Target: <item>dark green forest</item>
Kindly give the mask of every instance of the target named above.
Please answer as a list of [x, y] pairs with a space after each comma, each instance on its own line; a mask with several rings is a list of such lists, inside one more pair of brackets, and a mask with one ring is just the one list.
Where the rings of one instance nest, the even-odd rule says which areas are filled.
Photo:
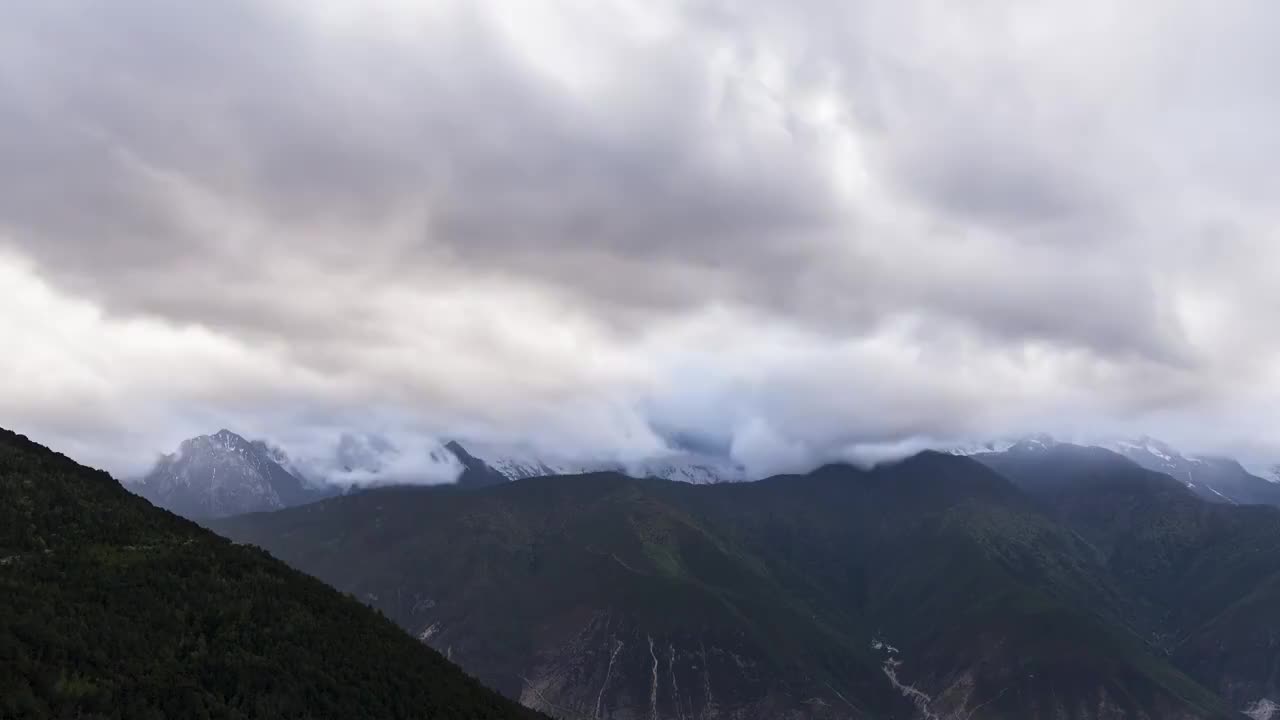
[[0, 718], [531, 718], [542, 717], [490, 691], [372, 609], [273, 559], [264, 551], [231, 543], [128, 492], [106, 473], [89, 469], [11, 432], [0, 430]]

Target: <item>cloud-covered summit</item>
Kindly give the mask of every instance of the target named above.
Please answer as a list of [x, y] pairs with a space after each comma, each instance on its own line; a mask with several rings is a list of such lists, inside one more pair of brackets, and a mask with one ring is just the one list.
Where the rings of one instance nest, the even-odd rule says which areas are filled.
[[0, 355], [0, 403], [11, 425], [124, 473], [184, 438], [223, 425], [302, 446], [368, 434], [512, 438], [560, 453], [637, 459], [693, 440], [766, 472], [834, 453], [875, 454], [928, 439], [984, 437], [1044, 429], [1065, 434], [1155, 432], [1187, 448], [1265, 454], [1275, 451], [1280, 247], [1275, 240], [1280, 121], [1273, 80], [1275, 9], [1264, 3], [982, 3], [961, 8], [925, 2], [463, 2], [240, 0], [187, 7], [155, 0], [63, 1], [6, 7], [0, 29], [0, 328], [11, 350]]

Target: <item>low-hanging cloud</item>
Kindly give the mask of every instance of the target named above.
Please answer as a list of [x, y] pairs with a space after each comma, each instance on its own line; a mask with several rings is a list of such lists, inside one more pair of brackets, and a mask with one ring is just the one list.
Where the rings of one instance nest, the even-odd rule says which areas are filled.
[[727, 454], [762, 473], [838, 457], [874, 457], [892, 448], [1032, 430], [1160, 433], [1191, 448], [1275, 455], [1280, 384], [1275, 193], [1280, 156], [1270, 4], [1238, 1], [1209, 8], [1163, 3], [990, 3], [960, 8], [924, 2], [689, 2], [231, 1], [188, 8], [157, 0], [63, 1], [6, 7], [0, 33], [0, 330], [14, 349], [0, 355], [0, 421], [127, 475], [182, 439], [221, 426], [306, 447], [344, 436], [510, 439], [568, 454], [634, 459], [687, 446]]
[[335, 484], [343, 487], [398, 484], [438, 484], [455, 482], [464, 469], [457, 457], [445, 449], [443, 445], [428, 435], [404, 432], [401, 428], [394, 428], [388, 434], [343, 432], [335, 438], [325, 438], [312, 431], [304, 441], [294, 437], [288, 446], [297, 460], [290, 459], [291, 471], [311, 482]]

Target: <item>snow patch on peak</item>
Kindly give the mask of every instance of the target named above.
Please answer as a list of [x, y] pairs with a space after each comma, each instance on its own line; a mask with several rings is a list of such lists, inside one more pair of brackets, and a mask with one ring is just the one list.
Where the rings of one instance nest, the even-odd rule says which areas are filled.
[[1024, 438], [1018, 443], [1026, 447], [1041, 449], [1047, 449], [1053, 447], [1059, 443], [1050, 435], [1041, 433]]
[[685, 453], [665, 456], [626, 465], [624, 469], [625, 474], [637, 477], [653, 477], [696, 484], [708, 484], [743, 481], [747, 479], [746, 471], [743, 466], [717, 458]]
[[419, 635], [419, 640], [425, 643], [427, 642], [440, 631], [440, 623], [436, 622], [428, 625]]
[[1220, 497], [1228, 503], [1233, 505], [1238, 504], [1234, 499], [1222, 493], [1215, 488], [1211, 486], [1206, 486], [1211, 492]]
[[540, 452], [527, 446], [469, 442], [459, 444], [467, 452], [510, 480], [517, 480], [555, 475], [567, 475], [600, 472], [614, 472], [638, 478], [652, 477], [695, 484], [707, 484], [748, 480], [745, 468], [726, 459], [692, 453], [673, 453], [630, 461], [604, 458], [571, 458]]
[[277, 457], [284, 458], [283, 452], [271, 450], [264, 442], [251, 442], [229, 430], [223, 429], [210, 435], [203, 435], [183, 441], [175, 453], [162, 456], [150, 472], [131, 489], [156, 504], [188, 517], [220, 517], [240, 513], [274, 510], [314, 499], [303, 478], [291, 468], [276, 462]]
[[1273, 701], [1267, 698], [1263, 698], [1248, 706], [1241, 712], [1245, 715], [1253, 720], [1275, 720], [1280, 718], [1280, 705]]
[[1040, 433], [1030, 435], [957, 445], [946, 449], [947, 453], [959, 456], [970, 456], [984, 454], [995, 454], [1007, 452], [1014, 450], [1023, 451], [1042, 451], [1050, 449], [1058, 445], [1058, 441], [1049, 434]]
[[871, 648], [875, 650], [882, 650], [892, 655], [896, 655], [900, 653], [899, 649], [877, 637], [872, 639]]
[[460, 444], [469, 454], [483, 462], [510, 480], [516, 480], [553, 475], [578, 474], [606, 469], [602, 463], [591, 463], [543, 453], [522, 445], [504, 445], [480, 443], [467, 441]]
[[1132, 459], [1136, 456], [1145, 455], [1155, 459], [1161, 465], [1173, 467], [1181, 463], [1191, 462], [1187, 458], [1167, 444], [1149, 436], [1145, 436], [1132, 440], [1115, 440], [1106, 447]]
[[953, 455], [960, 456], [968, 456], [991, 453], [1002, 453], [1007, 451], [1015, 445], [1017, 441], [1007, 440], [1000, 440], [981, 443], [974, 443], [948, 448], [946, 452]]

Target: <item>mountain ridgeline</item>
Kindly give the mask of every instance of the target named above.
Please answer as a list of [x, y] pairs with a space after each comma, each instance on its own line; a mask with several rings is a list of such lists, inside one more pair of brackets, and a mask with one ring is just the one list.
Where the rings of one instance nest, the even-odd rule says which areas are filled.
[[[389, 486], [351, 492], [316, 489], [276, 449], [225, 431], [193, 440], [161, 463], [142, 488], [236, 541], [261, 545], [297, 571], [252, 548], [234, 545], [125, 491], [117, 482], [8, 432], [0, 434], [0, 711], [0, 717], [536, 717], [677, 720], [1053, 718], [1280, 719], [1280, 510], [1269, 506], [1272, 485], [1228, 461], [1189, 459], [1153, 442], [1108, 449], [1032, 440], [966, 456], [931, 452], [866, 470], [842, 465], [755, 482], [697, 484], [600, 471], [558, 476], [552, 463], [477, 455], [455, 442], [442, 447], [461, 469], [458, 483], [432, 487]], [[677, 477], [703, 478], [686, 463]], [[276, 511], [214, 518], [244, 509]]]
[[[184, 441], [174, 453], [162, 456], [147, 476], [126, 486], [159, 506], [196, 520], [283, 509], [353, 492], [369, 487], [419, 482], [423, 479], [384, 473], [386, 463], [401, 452], [387, 440], [374, 436], [343, 435], [336, 456], [328, 463], [342, 470], [337, 477], [307, 477], [280, 448], [260, 440], [250, 441], [226, 429]], [[642, 461], [627, 464], [605, 460], [568, 460], [512, 446], [452, 441], [437, 446], [418, 461], [448, 468], [439, 474], [456, 473], [457, 486], [481, 487], [546, 476], [613, 472], [637, 478], [653, 477], [696, 484], [714, 484], [746, 481], [751, 477], [742, 466], [726, 458], [677, 450]], [[1146, 468], [1172, 476], [1197, 495], [1211, 502], [1235, 504], [1266, 504], [1280, 507], [1280, 485], [1251, 474], [1236, 461], [1224, 458], [1187, 456], [1151, 438], [1116, 442], [1106, 446]], [[1060, 444], [1047, 436], [1031, 436], [1016, 443], [1005, 444], [1004, 448], [1043, 449]], [[952, 454], [981, 454], [994, 446], [954, 450]], [[364, 476], [359, 485], [343, 477], [356, 469]]]
[[[191, 519], [202, 520], [255, 512], [268, 512], [358, 491], [366, 487], [420, 482], [420, 478], [383, 474], [385, 462], [401, 452], [383, 438], [357, 440], [357, 436], [344, 435], [334, 462], [342, 471], [337, 478], [306, 478], [283, 450], [260, 440], [250, 441], [228, 429], [185, 440], [174, 453], [163, 455], [145, 477], [126, 486], [155, 504]], [[697, 483], [718, 483], [745, 479], [744, 469], [730, 461], [687, 453], [675, 453], [627, 466], [613, 461], [570, 461], [510, 447], [479, 445], [474, 454], [457, 441], [448, 441], [418, 460], [456, 471], [456, 485], [467, 487], [482, 487], [535, 477], [611, 470], [639, 477], [655, 477]], [[364, 476], [359, 486], [343, 478], [355, 469]]]
[[1178, 481], [1102, 449], [1047, 445], [967, 458], [931, 452], [867, 471], [842, 465], [750, 483], [695, 485], [607, 473], [535, 478], [483, 488], [385, 488], [273, 513], [218, 520], [213, 528], [239, 541], [253, 543], [364, 601], [507, 696], [561, 718], [975, 718], [1177, 718], [1270, 717], [1279, 698], [1280, 645], [1269, 631], [1280, 619], [1280, 510], [1209, 502]]
[[339, 489], [311, 484], [288, 466], [288, 459], [283, 452], [260, 441], [251, 442], [231, 431], [224, 429], [214, 434], [201, 436], [184, 441], [176, 452], [160, 458], [153, 469], [139, 482], [131, 485], [131, 489], [155, 504], [188, 518], [220, 517], [250, 512], [270, 511], [303, 504], [339, 493]]
[[1134, 442], [1117, 442], [1110, 445], [1112, 449], [1144, 468], [1168, 475], [1181, 482], [1195, 494], [1208, 501], [1241, 505], [1267, 505], [1280, 506], [1280, 484], [1251, 473], [1235, 460], [1217, 456], [1187, 456], [1166, 444], [1150, 438], [1142, 438]]
[[495, 694], [369, 608], [253, 548], [237, 546], [130, 493], [106, 473], [85, 468], [18, 435], [0, 429], [0, 718], [453, 718], [532, 719], [541, 716]]

